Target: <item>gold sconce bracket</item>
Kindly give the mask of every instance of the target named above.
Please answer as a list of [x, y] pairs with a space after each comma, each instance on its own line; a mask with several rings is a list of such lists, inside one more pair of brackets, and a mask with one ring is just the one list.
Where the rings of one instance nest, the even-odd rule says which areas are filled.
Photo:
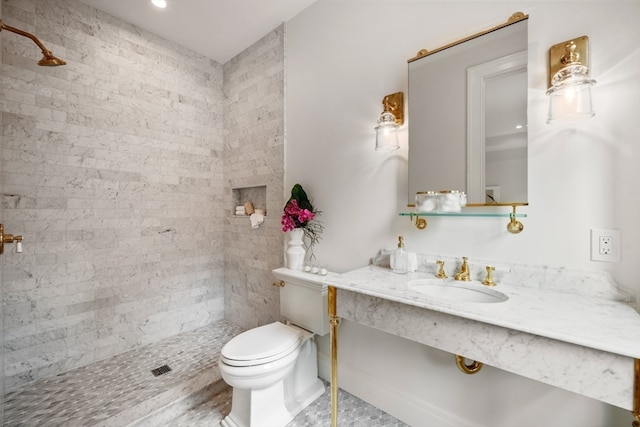
[[392, 94], [384, 96], [382, 103], [384, 108], [383, 112], [389, 112], [394, 115], [397, 124], [400, 126], [404, 123], [404, 105], [403, 92], [397, 92]]
[[456, 363], [457, 367], [465, 374], [474, 374], [480, 371], [483, 365], [482, 362], [474, 361], [468, 364], [465, 362], [465, 358], [459, 355], [455, 355]]
[[553, 45], [549, 50], [549, 65], [548, 88], [552, 88], [552, 80], [554, 75], [563, 68], [570, 64], [578, 63], [588, 68], [589, 70], [589, 39], [587, 35]]

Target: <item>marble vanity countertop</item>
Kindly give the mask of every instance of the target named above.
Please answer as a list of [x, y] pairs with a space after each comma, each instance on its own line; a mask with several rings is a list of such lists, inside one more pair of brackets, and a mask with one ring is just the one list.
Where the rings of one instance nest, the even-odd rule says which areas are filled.
[[[380, 298], [498, 326], [625, 356], [640, 359], [640, 315], [628, 303], [594, 297], [501, 283], [492, 288], [509, 296], [507, 301], [495, 303], [453, 302], [424, 295], [410, 289], [409, 282], [413, 280], [434, 278], [433, 274], [422, 272], [396, 274], [387, 268], [372, 265], [341, 274], [332, 274], [317, 280], [338, 288]], [[454, 282], [462, 286], [467, 282]], [[299, 273], [309, 278], [309, 274]], [[480, 282], [469, 282], [476, 285]]]

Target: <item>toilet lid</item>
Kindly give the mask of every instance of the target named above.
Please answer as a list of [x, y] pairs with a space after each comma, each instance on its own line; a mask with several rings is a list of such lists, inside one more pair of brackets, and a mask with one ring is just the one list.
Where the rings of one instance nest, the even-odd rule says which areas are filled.
[[296, 348], [299, 344], [302, 338], [301, 334], [297, 329], [289, 327], [279, 322], [269, 324], [246, 331], [233, 338], [222, 348], [221, 353], [224, 358], [228, 360], [243, 361], [254, 361], [260, 363], [260, 359], [272, 359], [282, 354], [287, 354]]

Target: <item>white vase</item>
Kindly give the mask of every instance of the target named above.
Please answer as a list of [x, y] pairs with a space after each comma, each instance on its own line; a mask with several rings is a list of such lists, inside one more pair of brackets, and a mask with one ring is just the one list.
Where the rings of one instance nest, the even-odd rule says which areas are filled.
[[306, 251], [303, 246], [303, 242], [304, 230], [301, 228], [295, 228], [287, 232], [288, 238], [288, 247], [286, 251], [287, 265], [288, 268], [294, 270], [302, 270]]

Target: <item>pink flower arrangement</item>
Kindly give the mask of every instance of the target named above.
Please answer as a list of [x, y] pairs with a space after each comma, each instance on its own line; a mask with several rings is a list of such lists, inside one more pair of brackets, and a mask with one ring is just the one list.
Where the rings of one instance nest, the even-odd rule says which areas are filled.
[[309, 242], [309, 248], [311, 248], [320, 240], [323, 229], [322, 224], [316, 219], [320, 212], [316, 210], [302, 187], [297, 183], [292, 189], [290, 198], [285, 205], [281, 219], [282, 231], [287, 232], [297, 228], [302, 228]]
[[307, 209], [301, 209], [298, 205], [297, 200], [293, 199], [287, 203], [284, 209], [284, 212], [281, 219], [282, 229], [283, 233], [289, 231], [295, 228], [304, 228], [308, 222], [314, 219], [315, 215], [314, 213]]

